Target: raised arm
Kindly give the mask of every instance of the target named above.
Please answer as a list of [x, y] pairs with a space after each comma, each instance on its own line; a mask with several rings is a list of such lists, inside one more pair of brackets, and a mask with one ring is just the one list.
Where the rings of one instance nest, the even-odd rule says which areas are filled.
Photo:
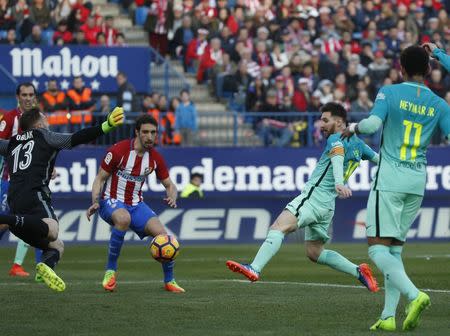
[[422, 46], [428, 53], [430, 56], [438, 60], [445, 69], [449, 72], [450, 72], [450, 56], [446, 54], [446, 52], [442, 49], [438, 48], [436, 44], [432, 43], [424, 43]]
[[120, 107], [116, 107], [113, 111], [109, 113], [105, 121], [100, 125], [85, 128], [72, 134], [67, 134], [51, 132], [45, 132], [44, 136], [48, 144], [54, 148], [59, 149], [70, 149], [78, 145], [88, 143], [96, 139], [96, 138], [113, 130], [117, 127], [123, 124], [124, 118], [123, 109]]

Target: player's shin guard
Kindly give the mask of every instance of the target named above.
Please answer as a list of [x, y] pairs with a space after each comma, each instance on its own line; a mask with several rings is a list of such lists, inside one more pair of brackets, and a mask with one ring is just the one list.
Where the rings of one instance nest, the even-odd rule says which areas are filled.
[[162, 263], [162, 267], [164, 276], [164, 282], [167, 283], [173, 280], [174, 278], [174, 270], [173, 272], [174, 266], [175, 261], [169, 261], [171, 262], [166, 262]]
[[389, 277], [390, 280], [393, 286], [400, 291], [401, 294], [405, 295], [408, 299], [410, 301], [414, 300], [418, 296], [419, 292], [418, 290], [406, 274], [402, 263], [395, 257], [391, 254], [388, 246], [380, 245], [374, 245], [369, 247], [369, 255], [378, 268], [382, 271], [385, 276]]
[[282, 242], [284, 238], [284, 233], [280, 231], [276, 230], [270, 230], [265, 241], [261, 246], [255, 258], [251, 264], [251, 266], [255, 271], [260, 272], [275, 254], [277, 253], [281, 246]]
[[120, 255], [120, 252], [123, 244], [126, 231], [121, 231], [115, 228], [112, 228], [108, 252], [108, 260], [106, 268], [108, 270], [112, 270], [116, 271], [117, 269], [117, 262]]
[[52, 269], [56, 266], [60, 258], [60, 253], [57, 249], [51, 248], [47, 248], [49, 249], [44, 250], [42, 254], [42, 262], [48, 266]]

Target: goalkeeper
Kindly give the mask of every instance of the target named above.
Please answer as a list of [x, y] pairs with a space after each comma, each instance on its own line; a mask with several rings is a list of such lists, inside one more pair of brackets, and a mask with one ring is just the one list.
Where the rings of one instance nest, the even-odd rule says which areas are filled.
[[263, 268], [278, 251], [286, 234], [294, 231], [298, 228], [305, 228], [306, 253], [309, 259], [316, 263], [328, 266], [338, 271], [346, 273], [355, 277], [372, 292], [378, 291], [377, 283], [368, 265], [364, 264], [356, 265], [337, 252], [329, 249], [325, 249], [325, 243], [329, 240], [328, 231], [333, 217], [336, 197], [347, 198], [351, 196], [351, 190], [344, 185], [350, 176], [357, 167], [361, 159], [370, 160], [374, 163], [378, 163], [378, 155], [358, 137], [354, 136], [348, 142], [340, 140], [341, 132], [345, 129], [347, 122], [346, 111], [342, 105], [335, 103], [327, 103], [321, 109], [321, 130], [327, 138], [327, 145], [315, 169], [301, 194], [288, 204], [271, 226], [266, 239], [251, 264], [243, 264], [230, 260], [226, 264], [229, 269], [242, 274], [251, 281], [258, 281]]
[[36, 272], [50, 288], [56, 291], [64, 291], [65, 283], [53, 270], [61, 257], [64, 249], [63, 243], [58, 237], [58, 221], [53, 209], [51, 199], [51, 193], [48, 185], [53, 170], [57, 155], [61, 149], [70, 149], [78, 145], [88, 143], [100, 136], [109, 132], [123, 123], [124, 116], [122, 107], [116, 107], [107, 117], [106, 121], [100, 125], [86, 128], [72, 134], [55, 133], [48, 130], [48, 124], [46, 118], [39, 110], [34, 108], [23, 114], [19, 121], [19, 126], [22, 130], [22, 134], [13, 137], [8, 141], [0, 139], [0, 154], [6, 157], [10, 176], [10, 185], [8, 193], [8, 199], [11, 215], [0, 215], [0, 223], [7, 226], [12, 233], [30, 245], [43, 250], [42, 261], [36, 265]]

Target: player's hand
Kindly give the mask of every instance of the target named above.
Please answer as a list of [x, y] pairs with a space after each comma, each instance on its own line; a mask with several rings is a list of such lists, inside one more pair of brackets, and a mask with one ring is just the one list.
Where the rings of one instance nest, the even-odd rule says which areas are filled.
[[115, 107], [114, 110], [109, 113], [107, 117], [105, 122], [102, 123], [102, 129], [104, 133], [107, 133], [117, 127], [123, 124], [124, 122], [124, 112], [122, 107]]
[[352, 123], [347, 127], [346, 128], [341, 134], [341, 139], [347, 139], [351, 137], [352, 136], [356, 133], [356, 128], [357, 124], [356, 123]]
[[88, 209], [86, 213], [87, 218], [90, 222], [90, 217], [97, 211], [99, 207], [99, 203], [97, 202], [96, 202], [92, 204]]
[[350, 197], [352, 196], [352, 192], [351, 189], [343, 185], [337, 185], [336, 184], [335, 189], [338, 194], [339, 198], [345, 199]]
[[168, 205], [169, 206], [172, 208], [177, 208], [176, 199], [171, 197], [167, 197], [165, 198], [164, 199], [164, 200]]
[[422, 44], [422, 48], [424, 48], [426, 52], [430, 55], [429, 56], [433, 57], [433, 51], [438, 48], [436, 44], [429, 42]]

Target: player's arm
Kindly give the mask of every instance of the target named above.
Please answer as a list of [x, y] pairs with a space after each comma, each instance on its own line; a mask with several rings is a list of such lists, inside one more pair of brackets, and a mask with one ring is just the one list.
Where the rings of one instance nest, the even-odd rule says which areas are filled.
[[166, 196], [163, 201], [166, 201], [170, 207], [175, 208], [177, 207], [177, 203], [176, 205], [178, 191], [175, 185], [170, 178], [170, 177], [165, 178], [167, 179], [161, 180], [161, 182], [166, 190]]
[[328, 144], [331, 148], [328, 152], [328, 157], [329, 155], [332, 165], [333, 171], [333, 175], [335, 182], [335, 189], [338, 194], [339, 198], [347, 198], [351, 196], [351, 190], [344, 185], [344, 162], [345, 150], [343, 145], [340, 140], [335, 141], [329, 138], [328, 140], [329, 144]]
[[427, 52], [430, 56], [438, 60], [445, 69], [450, 72], [450, 56], [446, 54], [446, 52], [442, 49], [438, 48], [436, 44], [432, 43], [424, 43], [422, 46]]
[[377, 165], [378, 165], [379, 161], [379, 154], [374, 151], [371, 147], [366, 144], [365, 144], [363, 148], [362, 159], [364, 160], [368, 160]]
[[9, 143], [9, 141], [7, 140], [0, 139], [0, 155], [5, 156], [7, 156], [7, 151]]
[[96, 138], [113, 130], [118, 126], [123, 125], [124, 116], [122, 108], [116, 107], [113, 111], [109, 113], [105, 121], [100, 125], [85, 128], [72, 134], [66, 134], [51, 132], [45, 132], [44, 135], [45, 139], [50, 146], [57, 149], [70, 149], [78, 145], [88, 143], [96, 139]]
[[99, 171], [94, 180], [92, 187], [92, 194], [91, 192], [92, 200], [92, 204], [88, 209], [86, 214], [89, 221], [92, 215], [97, 211], [99, 207], [100, 193], [102, 192], [105, 182], [107, 181], [111, 174], [103, 169], [104, 168], [100, 167]]
[[11, 137], [13, 122], [11, 115], [13, 115], [11, 113], [7, 113], [1, 116], [0, 117], [0, 139], [8, 139]]
[[346, 128], [342, 134], [341, 138], [348, 138], [355, 134], [373, 134], [379, 130], [386, 118], [388, 113], [388, 104], [386, 98], [388, 94], [388, 88], [382, 87], [379, 91], [376, 97], [374, 105], [368, 118], [363, 119], [358, 123], [352, 123]]

